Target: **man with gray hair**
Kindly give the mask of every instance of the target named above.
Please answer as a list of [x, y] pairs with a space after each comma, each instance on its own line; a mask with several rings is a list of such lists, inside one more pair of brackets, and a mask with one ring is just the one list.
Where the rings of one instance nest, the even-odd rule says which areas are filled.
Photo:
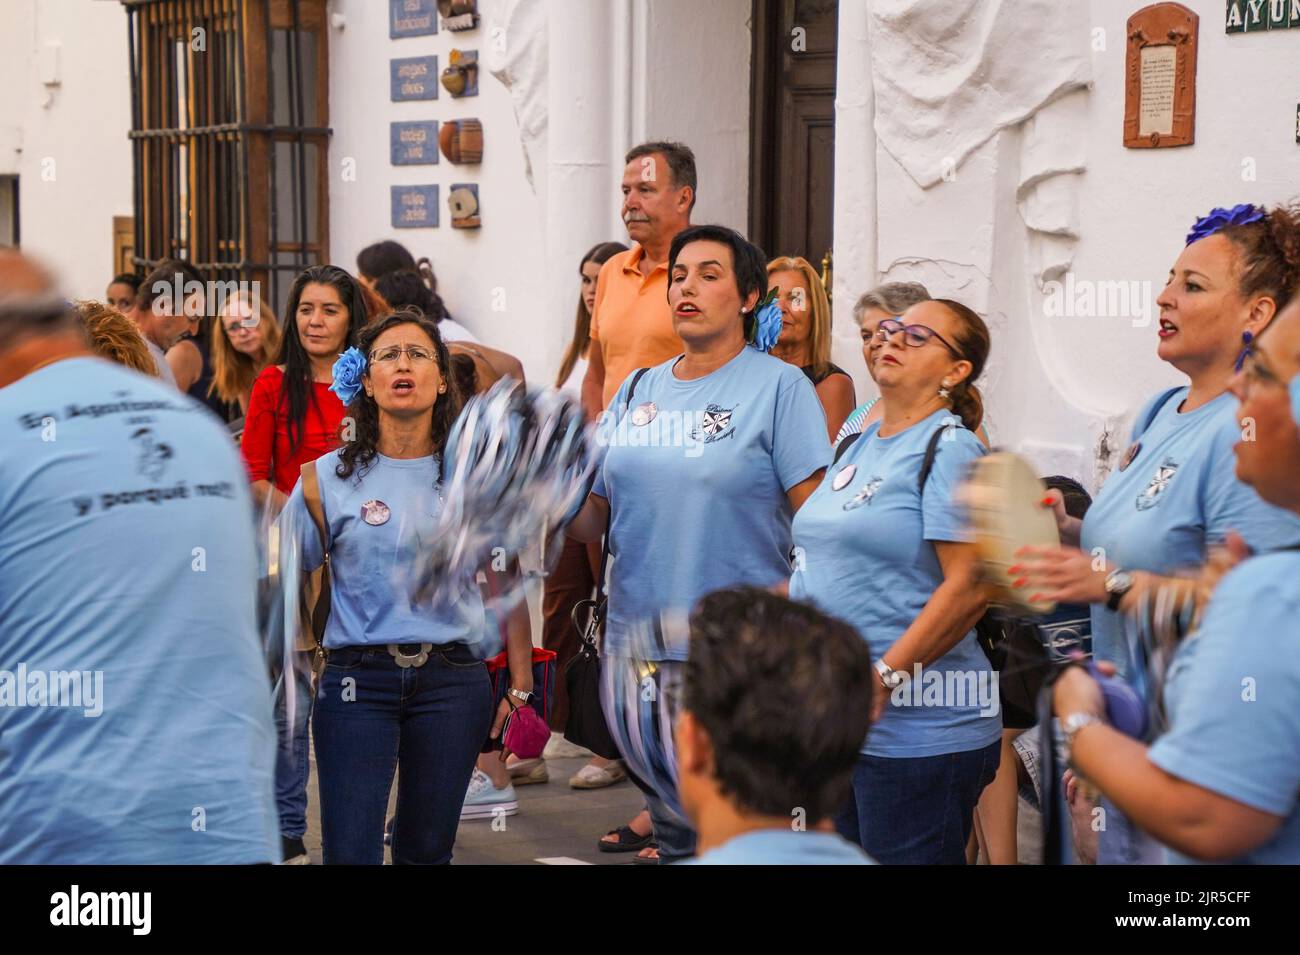
[[198, 403], [158, 381], [92, 355], [76, 315], [44, 268], [15, 251], [0, 249], [0, 621], [0, 863], [71, 864], [266, 863], [281, 858], [273, 788], [274, 734], [269, 683], [255, 618], [257, 559], [245, 471], [226, 432]]

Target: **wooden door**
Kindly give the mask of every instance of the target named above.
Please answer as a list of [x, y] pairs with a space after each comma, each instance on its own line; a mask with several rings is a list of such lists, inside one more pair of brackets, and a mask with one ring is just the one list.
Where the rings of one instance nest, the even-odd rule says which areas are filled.
[[754, 0], [751, 118], [750, 236], [770, 256], [802, 256], [819, 269], [831, 248], [833, 229], [834, 111], [836, 83], [837, 0]]

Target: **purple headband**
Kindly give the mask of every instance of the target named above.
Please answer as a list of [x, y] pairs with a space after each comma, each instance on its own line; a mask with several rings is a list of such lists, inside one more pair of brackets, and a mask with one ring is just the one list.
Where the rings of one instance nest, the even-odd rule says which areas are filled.
[[1186, 239], [1187, 245], [1206, 237], [1212, 235], [1229, 226], [1245, 225], [1265, 218], [1266, 212], [1251, 203], [1239, 204], [1228, 210], [1216, 207], [1207, 215], [1196, 221]]

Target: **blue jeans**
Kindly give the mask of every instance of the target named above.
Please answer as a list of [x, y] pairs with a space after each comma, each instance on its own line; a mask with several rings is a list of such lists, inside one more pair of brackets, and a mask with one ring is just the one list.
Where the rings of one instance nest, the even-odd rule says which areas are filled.
[[861, 755], [853, 771], [851, 801], [836, 819], [836, 828], [844, 838], [856, 843], [881, 864], [966, 864], [966, 847], [972, 831], [974, 809], [984, 788], [993, 780], [1000, 760], [1000, 741], [982, 749], [929, 757], [893, 758]]
[[318, 685], [313, 721], [321, 804], [323, 860], [326, 864], [382, 864], [385, 817], [395, 770], [399, 769], [397, 803], [391, 846], [393, 864], [446, 864], [450, 861], [466, 790], [482, 744], [490, 729], [493, 709], [486, 666], [463, 643], [433, 650], [423, 667], [400, 668], [385, 647], [350, 647], [331, 651]]
[[[280, 832], [282, 836], [301, 839], [306, 831], [307, 791], [310, 769], [308, 727], [313, 701], [311, 663], [312, 651], [295, 651], [291, 671], [275, 701], [275, 718], [278, 740], [275, 771], [275, 783]], [[295, 708], [293, 729], [290, 733], [286, 695], [289, 691], [294, 693]]]
[[658, 848], [658, 862], [663, 865], [675, 863], [693, 857], [696, 853], [696, 834], [689, 824], [677, 816], [662, 799], [652, 792], [645, 792], [646, 804], [651, 817], [653, 835]]

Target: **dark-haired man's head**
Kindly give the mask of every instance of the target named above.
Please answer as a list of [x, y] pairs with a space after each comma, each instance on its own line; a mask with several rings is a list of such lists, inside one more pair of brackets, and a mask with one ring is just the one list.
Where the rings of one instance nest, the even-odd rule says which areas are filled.
[[1080, 482], [1072, 478], [1062, 475], [1053, 475], [1042, 479], [1045, 487], [1059, 491], [1062, 495], [1064, 507], [1068, 515], [1073, 518], [1082, 519], [1091, 505], [1092, 498]]
[[630, 236], [658, 260], [662, 260], [673, 237], [689, 225], [691, 211], [695, 202], [697, 182], [695, 159], [690, 148], [680, 143], [656, 141], [644, 143], [627, 152], [621, 187], [623, 199], [621, 214]]
[[393, 240], [384, 240], [372, 244], [361, 250], [357, 256], [357, 279], [371, 288], [377, 280], [388, 273], [405, 270], [418, 271], [417, 263], [414, 257], [406, 247]]
[[685, 665], [682, 708], [676, 730], [680, 798], [686, 812], [700, 834], [701, 851], [710, 848], [711, 835], [724, 829], [786, 827], [801, 820], [811, 827], [834, 816], [848, 796], [852, 771], [869, 727], [873, 671], [867, 645], [852, 627], [805, 605], [753, 587], [718, 591], [703, 598], [692, 615], [689, 659]]
[[435, 324], [441, 321], [445, 316], [445, 309], [440, 297], [425, 282], [422, 276], [414, 270], [405, 269], [382, 274], [372, 285], [373, 290], [386, 301], [391, 309], [414, 308]]
[[134, 320], [146, 338], [165, 351], [181, 339], [187, 331], [193, 331], [198, 319], [206, 313], [205, 286], [199, 273], [189, 263], [175, 259], [167, 259], [159, 263], [138, 286]]

